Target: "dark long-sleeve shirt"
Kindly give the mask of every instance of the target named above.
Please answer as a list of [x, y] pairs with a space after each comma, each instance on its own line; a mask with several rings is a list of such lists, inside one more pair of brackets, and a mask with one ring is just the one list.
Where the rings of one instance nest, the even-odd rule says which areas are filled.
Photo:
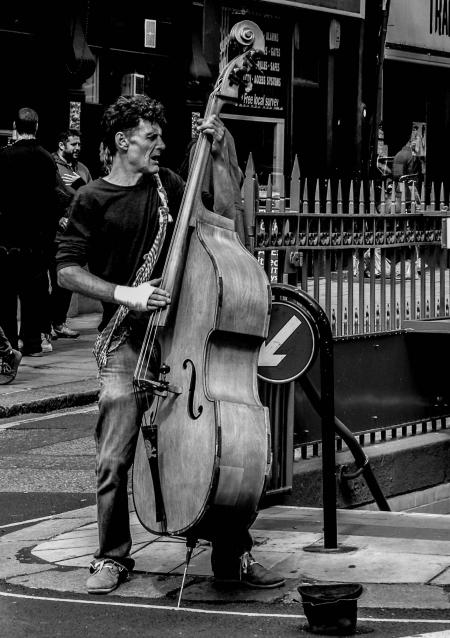
[[[68, 226], [61, 237], [57, 258], [57, 270], [70, 265], [88, 266], [91, 273], [111, 283], [122, 285], [132, 285], [137, 271], [144, 261], [144, 256], [152, 247], [159, 225], [158, 209], [160, 204], [155, 181], [152, 176], [143, 176], [135, 186], [117, 186], [101, 178], [91, 182], [77, 191], [70, 210]], [[171, 216], [175, 218], [180, 205], [184, 189], [184, 182], [180, 177], [168, 169], [161, 168], [159, 175], [168, 195]], [[162, 271], [174, 226], [172, 222], [168, 228], [164, 245], [151, 278], [157, 278]], [[104, 313], [100, 328], [104, 327], [109, 320], [117, 306], [113, 304], [103, 303]]]
[[0, 245], [8, 247], [30, 248], [37, 250], [47, 250], [51, 244], [56, 232], [58, 220], [62, 213], [57, 192], [57, 169], [52, 156], [34, 139], [21, 139], [12, 145], [0, 150]]

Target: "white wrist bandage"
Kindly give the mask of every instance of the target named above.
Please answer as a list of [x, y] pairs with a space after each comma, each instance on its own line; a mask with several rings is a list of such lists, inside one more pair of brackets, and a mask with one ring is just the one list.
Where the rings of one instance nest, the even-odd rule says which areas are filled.
[[147, 311], [147, 302], [155, 289], [150, 283], [146, 282], [134, 287], [117, 285], [112, 296], [117, 303], [124, 305], [133, 310], [142, 311]]

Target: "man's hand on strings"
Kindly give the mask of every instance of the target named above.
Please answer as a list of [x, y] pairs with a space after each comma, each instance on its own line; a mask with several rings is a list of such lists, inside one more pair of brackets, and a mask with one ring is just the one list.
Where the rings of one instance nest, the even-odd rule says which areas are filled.
[[212, 139], [211, 153], [214, 158], [223, 154], [226, 143], [225, 127], [220, 118], [216, 115], [212, 115], [207, 118], [198, 120], [198, 131], [202, 132]]
[[165, 308], [170, 302], [170, 294], [158, 286], [162, 279], [158, 278], [149, 282], [145, 282], [136, 286], [116, 286], [113, 295], [114, 300], [118, 303], [126, 306], [132, 310], [144, 312], [145, 311], [153, 312]]
[[161, 278], [149, 281], [149, 283], [153, 290], [150, 294], [147, 301], [147, 310], [151, 312], [161, 309], [165, 307], [169, 304], [171, 300], [170, 293], [163, 289], [156, 286], [161, 282]]

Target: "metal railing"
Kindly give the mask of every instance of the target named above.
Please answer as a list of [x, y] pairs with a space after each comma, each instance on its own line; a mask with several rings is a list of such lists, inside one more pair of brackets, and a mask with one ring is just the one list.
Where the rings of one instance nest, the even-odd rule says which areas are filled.
[[422, 185], [420, 197], [413, 183], [400, 182], [396, 196], [387, 191], [384, 182], [302, 178], [297, 159], [288, 178], [282, 175], [270, 176], [267, 184], [260, 187], [251, 155], [247, 165], [243, 191], [243, 198], [252, 250], [269, 275], [272, 283], [287, 282], [298, 286], [314, 298], [324, 309], [331, 323], [333, 336], [341, 336], [400, 330], [406, 320], [450, 317], [450, 276], [447, 243], [448, 202], [443, 184], [432, 184], [427, 204]]

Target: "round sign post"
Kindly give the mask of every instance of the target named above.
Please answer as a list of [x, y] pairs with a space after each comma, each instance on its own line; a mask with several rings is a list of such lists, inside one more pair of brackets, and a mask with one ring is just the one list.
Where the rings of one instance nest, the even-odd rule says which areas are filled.
[[323, 551], [334, 551], [338, 548], [337, 539], [336, 488], [335, 459], [333, 341], [331, 328], [327, 315], [317, 301], [300, 289], [286, 284], [277, 283], [272, 285], [272, 293], [274, 297], [268, 336], [261, 349], [258, 366], [258, 376], [269, 383], [280, 384], [295, 380], [307, 371], [314, 361], [317, 352], [319, 352], [321, 421], [322, 439], [322, 483], [323, 505], [324, 545]]
[[298, 304], [283, 301], [273, 301], [268, 336], [260, 351], [258, 365], [258, 378], [270, 383], [283, 384], [293, 381], [306, 372], [313, 362], [317, 352], [317, 341], [315, 331], [308, 316]]

